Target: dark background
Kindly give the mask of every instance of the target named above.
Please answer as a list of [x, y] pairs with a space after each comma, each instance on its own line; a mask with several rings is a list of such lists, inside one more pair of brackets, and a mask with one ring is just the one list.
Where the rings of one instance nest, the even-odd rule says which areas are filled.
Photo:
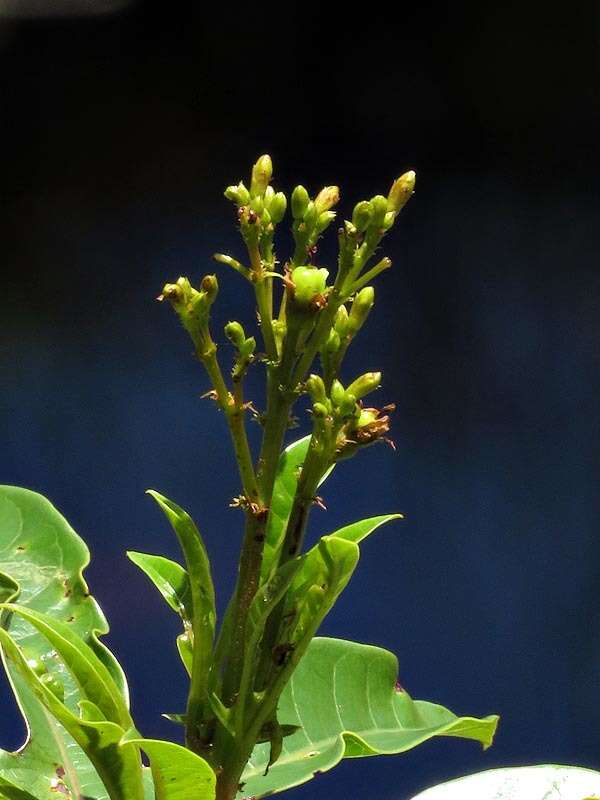
[[[600, 768], [599, 406], [600, 287], [599, 20], [597, 3], [543, 4], [308, 4], [140, 2], [112, 14], [84, 18], [0, 19], [1, 247], [3, 272], [0, 296], [0, 481], [27, 486], [48, 495], [90, 544], [94, 558], [86, 576], [112, 623], [111, 643], [129, 674], [136, 718], [146, 736], [179, 735], [159, 714], [182, 710], [186, 686], [173, 644], [177, 621], [124, 554], [125, 548], [178, 554], [170, 533], [143, 490], [154, 486], [192, 511], [207, 539], [222, 597], [231, 586], [242, 518], [226, 505], [238, 489], [223, 422], [200, 394], [208, 385], [170, 311], [152, 302], [165, 280], [214, 270], [209, 256], [217, 250], [241, 254], [231, 207], [221, 196], [225, 186], [247, 176], [251, 162], [263, 151], [273, 155], [277, 188], [340, 183], [346, 216], [357, 199], [387, 190], [393, 177], [412, 167], [418, 171], [418, 190], [385, 245], [395, 267], [379, 279], [377, 308], [350, 359], [353, 371], [381, 368], [386, 379], [378, 400], [398, 402], [393, 434], [399, 449], [373, 448], [337, 470], [324, 491], [329, 511], [314, 513], [313, 535], [366, 515], [401, 509], [407, 519], [366, 542], [359, 571], [323, 629], [327, 634], [380, 644], [399, 654], [401, 681], [415, 697], [436, 700], [463, 714], [502, 714], [496, 744], [484, 754], [473, 743], [441, 739], [398, 757], [352, 761], [289, 793], [290, 798], [406, 797], [433, 782], [494, 766], [556, 761]], [[219, 267], [222, 288], [215, 321], [253, 320], [246, 287], [234, 273]], [[0, 689], [2, 746], [17, 746], [24, 730], [5, 687]], [[321, 263], [332, 263], [334, 235], [321, 250]]]

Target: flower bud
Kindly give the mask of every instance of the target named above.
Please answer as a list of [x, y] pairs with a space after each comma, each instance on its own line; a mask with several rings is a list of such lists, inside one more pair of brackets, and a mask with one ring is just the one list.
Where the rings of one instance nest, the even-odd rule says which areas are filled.
[[378, 228], [382, 228], [384, 224], [384, 220], [388, 209], [388, 202], [386, 198], [381, 195], [377, 195], [371, 199], [370, 204], [372, 211], [371, 225], [372, 225]]
[[357, 408], [357, 404], [356, 397], [350, 392], [346, 391], [338, 407], [338, 412], [341, 417], [353, 417]]
[[324, 418], [328, 416], [329, 412], [327, 406], [320, 402], [315, 402], [312, 408], [314, 416], [320, 418]]
[[275, 194], [274, 188], [270, 184], [265, 191], [264, 198], [264, 205], [268, 210]]
[[396, 215], [392, 212], [387, 212], [384, 217], [384, 221], [382, 226], [384, 230], [388, 230], [394, 225]]
[[364, 232], [370, 223], [372, 215], [372, 209], [369, 201], [360, 201], [355, 207], [353, 211], [352, 220], [353, 225], [361, 232]]
[[211, 305], [216, 299], [218, 292], [218, 282], [215, 274], [204, 276], [201, 283], [201, 290], [205, 295], [209, 305]]
[[226, 336], [238, 349], [243, 346], [246, 339], [244, 330], [241, 324], [236, 321], [230, 321], [225, 325], [224, 330]]
[[344, 337], [347, 333], [347, 325], [349, 317], [348, 311], [346, 306], [342, 304], [336, 313], [336, 316], [334, 322], [334, 330], [338, 333], [339, 337]]
[[250, 194], [244, 183], [240, 181], [237, 187], [238, 196], [240, 205], [245, 205], [249, 202], [250, 198]]
[[250, 195], [254, 197], [258, 196], [263, 197], [272, 177], [272, 162], [269, 155], [262, 155], [257, 161], [253, 167], [252, 172]]
[[337, 407], [343, 402], [345, 395], [345, 391], [343, 386], [338, 379], [334, 379], [332, 383], [331, 392], [331, 399], [335, 407]]
[[317, 221], [318, 213], [317, 209], [313, 201], [309, 201], [303, 219], [304, 222], [309, 229], [313, 228]]
[[287, 200], [285, 194], [282, 192], [277, 192], [274, 196], [269, 207], [269, 212], [271, 216], [271, 219], [274, 224], [278, 224], [283, 218], [285, 214], [287, 206]]
[[329, 335], [328, 339], [325, 345], [324, 351], [329, 355], [335, 354], [339, 349], [341, 344], [340, 335], [336, 330], [332, 330]]
[[254, 195], [250, 201], [250, 207], [259, 217], [263, 213], [265, 206], [263, 198], [259, 195]]
[[320, 214], [317, 219], [315, 225], [315, 231], [319, 234], [323, 233], [335, 218], [336, 214], [332, 211], [325, 211]]
[[299, 185], [293, 191], [291, 197], [291, 203], [292, 215], [295, 220], [302, 220], [306, 212], [310, 198], [307, 191], [303, 186]]
[[237, 186], [231, 185], [226, 188], [224, 195], [230, 201], [235, 203], [239, 206], [243, 204], [240, 199], [238, 188]]
[[347, 392], [354, 395], [357, 401], [366, 395], [378, 388], [381, 382], [382, 377], [381, 372], [370, 372], [362, 375], [358, 378], [348, 387]]
[[291, 274], [291, 279], [294, 286], [294, 299], [297, 304], [302, 307], [308, 307], [312, 301], [325, 292], [326, 286], [326, 281], [329, 273], [327, 269], [306, 266], [295, 267]]
[[338, 186], [327, 186], [322, 189], [316, 197], [314, 201], [318, 213], [320, 214], [332, 208], [339, 200], [340, 195]]
[[414, 191], [416, 175], [412, 170], [403, 174], [393, 183], [387, 198], [388, 204], [388, 210], [396, 215], [399, 213], [410, 198]]
[[348, 329], [353, 334], [357, 333], [365, 322], [374, 303], [374, 291], [373, 287], [367, 286], [362, 289], [356, 296], [353, 302], [348, 320]]
[[327, 397], [324, 383], [321, 377], [315, 374], [311, 374], [305, 384], [306, 389], [314, 403], [320, 402], [326, 405]]

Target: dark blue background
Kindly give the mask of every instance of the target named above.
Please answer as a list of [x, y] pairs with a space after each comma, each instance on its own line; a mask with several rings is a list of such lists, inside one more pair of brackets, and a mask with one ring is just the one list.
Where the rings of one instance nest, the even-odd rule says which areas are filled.
[[[428, 784], [489, 766], [543, 762], [575, 763], [600, 769], [599, 347], [600, 343], [599, 55], [593, 3], [568, 8], [438, 6], [363, 8], [362, 15], [342, 5], [311, 9], [300, 3], [211, 7], [142, 2], [117, 15], [93, 19], [0, 22], [1, 190], [0, 481], [27, 486], [48, 495], [88, 542], [94, 557], [86, 576], [112, 623], [110, 643], [129, 673], [136, 719], [146, 736], [178, 735], [158, 714], [182, 710], [187, 685], [173, 645], [178, 623], [124, 554], [126, 548], [177, 555], [176, 544], [143, 489], [155, 487], [191, 510], [207, 538], [221, 600], [232, 587], [241, 516], [226, 506], [238, 489], [223, 421], [200, 395], [208, 386], [172, 313], [152, 302], [165, 280], [214, 270], [209, 256], [216, 250], [242, 254], [223, 187], [244, 177], [257, 154], [272, 152], [278, 188], [340, 182], [346, 216], [356, 200], [387, 189], [393, 177], [411, 167], [418, 171], [418, 191], [385, 245], [395, 267], [378, 280], [377, 309], [349, 360], [347, 379], [365, 368], [385, 371], [381, 402], [397, 401], [394, 430], [398, 451], [375, 447], [338, 469], [325, 488], [328, 512], [314, 511], [312, 536], [365, 515], [401, 510], [407, 518], [366, 543], [359, 571], [322, 630], [328, 634], [382, 645], [399, 654], [401, 683], [416, 697], [440, 701], [457, 712], [503, 716], [495, 746], [483, 755], [473, 743], [439, 739], [400, 757], [349, 762], [288, 796], [405, 798]], [[247, 286], [220, 267], [221, 293], [215, 314], [219, 327], [233, 315], [252, 325]], [[0, 730], [3, 747], [17, 746], [24, 730], [3, 685]], [[332, 263], [332, 235], [321, 252], [322, 264]], [[260, 404], [258, 374], [251, 392]]]

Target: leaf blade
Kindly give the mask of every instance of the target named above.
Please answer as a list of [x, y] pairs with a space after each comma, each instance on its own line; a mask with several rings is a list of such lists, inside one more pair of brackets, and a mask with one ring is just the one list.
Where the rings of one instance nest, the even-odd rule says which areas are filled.
[[277, 715], [283, 724], [301, 724], [303, 729], [284, 740], [283, 753], [265, 778], [261, 773], [268, 760], [268, 748], [264, 745], [256, 746], [251, 762], [244, 775], [244, 797], [253, 796], [259, 797], [304, 783], [317, 772], [329, 770], [343, 758], [404, 752], [437, 735], [461, 736], [489, 744], [497, 723], [497, 717], [488, 717], [481, 720], [457, 717], [442, 706], [412, 699], [407, 693], [396, 688], [398, 662], [393, 654], [379, 648], [334, 639], [316, 638], [312, 642], [283, 693]]

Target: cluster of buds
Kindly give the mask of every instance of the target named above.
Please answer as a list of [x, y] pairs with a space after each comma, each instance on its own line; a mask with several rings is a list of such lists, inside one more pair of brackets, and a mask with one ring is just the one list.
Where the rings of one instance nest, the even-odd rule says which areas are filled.
[[293, 264], [301, 264], [311, 260], [316, 251], [316, 243], [318, 239], [335, 218], [335, 212], [331, 210], [339, 201], [339, 188], [335, 186], [324, 187], [312, 201], [307, 191], [303, 186], [299, 185], [293, 190], [291, 198], [291, 206], [293, 221], [292, 230], [296, 246], [293, 260]]
[[238, 211], [238, 217], [243, 238], [250, 247], [260, 247], [269, 254], [271, 249], [275, 226], [283, 220], [287, 206], [287, 200], [284, 192], [276, 192], [270, 184], [272, 179], [273, 169], [270, 155], [263, 155], [257, 160], [252, 169], [249, 191], [243, 182], [228, 187], [225, 191], [225, 197], [236, 204]]
[[321, 357], [325, 376], [332, 376], [336, 373], [350, 343], [355, 336], [365, 323], [373, 306], [375, 296], [374, 287], [366, 286], [355, 295], [349, 310], [345, 304], [341, 304], [336, 313], [335, 319], [327, 340], [321, 352]]
[[180, 277], [175, 284], [166, 284], [158, 298], [159, 301], [168, 300], [178, 315], [184, 327], [189, 334], [199, 354], [201, 355], [209, 339], [208, 328], [210, 309], [216, 298], [218, 291], [218, 283], [215, 275], [206, 275], [201, 282], [199, 291], [193, 287], [188, 278]]
[[329, 434], [332, 459], [349, 457], [357, 448], [374, 442], [385, 437], [389, 429], [389, 417], [382, 411], [370, 408], [363, 408], [361, 400], [380, 386], [382, 375], [378, 372], [369, 372], [363, 374], [345, 388], [337, 378], [333, 380], [329, 392], [322, 378], [314, 373], [306, 381], [305, 388], [312, 401], [312, 413], [317, 431]]

